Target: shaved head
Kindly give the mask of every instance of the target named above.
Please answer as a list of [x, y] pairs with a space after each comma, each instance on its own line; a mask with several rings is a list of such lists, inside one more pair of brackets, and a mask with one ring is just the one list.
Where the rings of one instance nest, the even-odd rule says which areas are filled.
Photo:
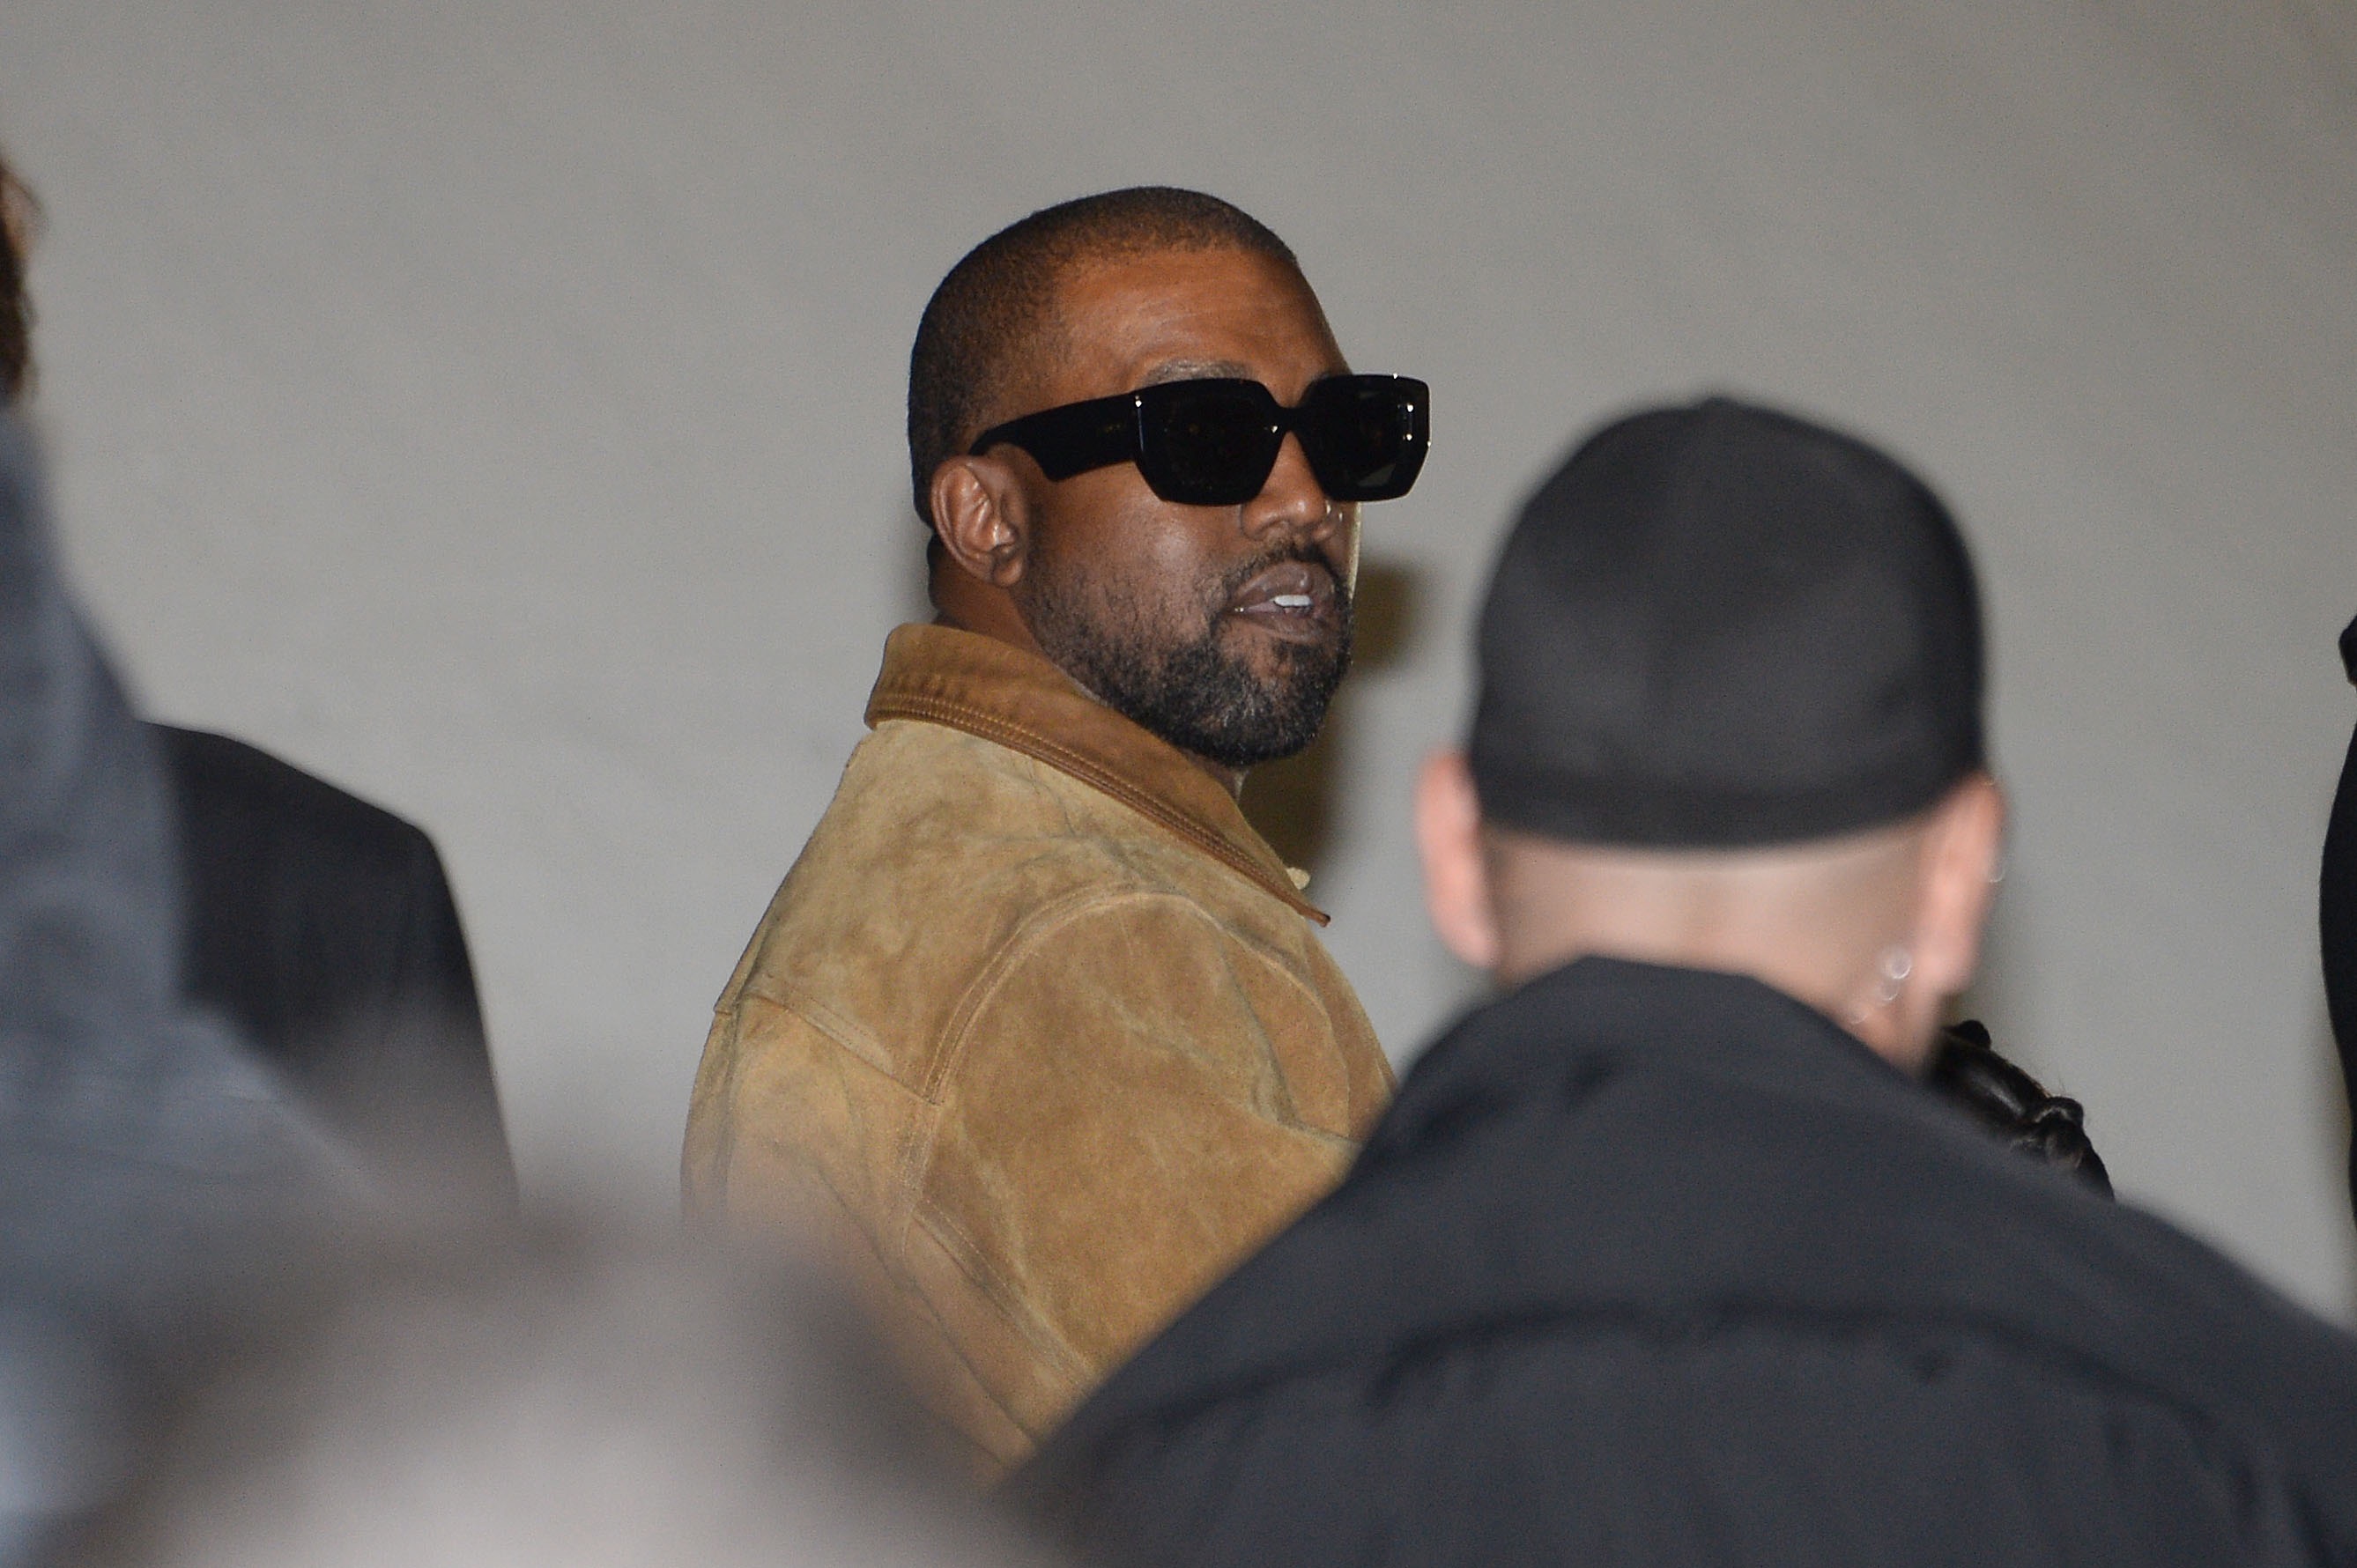
[[1975, 772], [1924, 811], [1852, 833], [1802, 843], [1708, 850], [1572, 843], [1487, 822], [1463, 754], [1441, 753], [1428, 759], [1417, 789], [1416, 822], [1431, 916], [1445, 942], [1462, 959], [1514, 985], [1589, 954], [1751, 976], [1822, 1012], [1895, 1065], [1920, 1073], [1929, 1061], [1943, 1005], [1969, 984], [1977, 965], [2004, 822], [2003, 795], [1986, 773]]
[[1270, 258], [1298, 273], [1293, 252], [1269, 229], [1231, 204], [1198, 192], [1164, 187], [1140, 187], [1078, 199], [1032, 214], [983, 242], [956, 264], [937, 288], [922, 317], [911, 355], [908, 408], [908, 430], [913, 493], [919, 515], [932, 522], [930, 487], [941, 462], [960, 453], [1061, 343], [1056, 294], [1065, 277], [1082, 264], [1157, 252], [1237, 251]]
[[1484, 827], [1482, 845], [1502, 947], [1499, 969], [1512, 983], [1528, 980], [1588, 950], [1652, 962], [1752, 971], [1772, 961], [1790, 992], [1807, 988], [1790, 980], [1792, 974], [1846, 978], [1869, 967], [1910, 929], [1927, 825], [1911, 820], [1826, 841], [1730, 850], [1658, 850], [1570, 843], [1494, 825]]

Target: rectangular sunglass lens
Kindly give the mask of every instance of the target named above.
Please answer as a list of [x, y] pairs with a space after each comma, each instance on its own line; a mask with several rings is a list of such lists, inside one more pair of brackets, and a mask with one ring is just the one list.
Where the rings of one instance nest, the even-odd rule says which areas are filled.
[[1428, 390], [1424, 382], [1406, 377], [1348, 376], [1321, 381], [1310, 389], [1301, 423], [1304, 444], [1322, 485], [1335, 499], [1361, 501], [1394, 499], [1406, 493], [1419, 473], [1428, 443]]
[[1274, 399], [1256, 383], [1222, 379], [1168, 383], [1146, 390], [1141, 401], [1141, 472], [1159, 497], [1180, 504], [1234, 505], [1253, 499], [1266, 482], [1283, 435], [1275, 422]]

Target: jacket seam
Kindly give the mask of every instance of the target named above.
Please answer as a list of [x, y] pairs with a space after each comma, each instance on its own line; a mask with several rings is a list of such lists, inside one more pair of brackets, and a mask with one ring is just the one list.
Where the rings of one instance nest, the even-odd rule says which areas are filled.
[[804, 1166], [812, 1178], [825, 1191], [869, 1253], [882, 1277], [896, 1289], [908, 1292], [925, 1304], [927, 1313], [950, 1352], [965, 1369], [973, 1387], [1020, 1434], [1036, 1440], [1037, 1435], [1006, 1402], [947, 1322], [942, 1319], [920, 1289], [905, 1256], [896, 1262], [883, 1242], [859, 1218], [858, 1211], [823, 1167], [813, 1163]]
[[[717, 1011], [728, 1021], [728, 1057], [726, 1101], [728, 1111], [722, 1133], [725, 1154], [721, 1198], [725, 1201], [727, 1171], [734, 1162], [737, 1126], [742, 1119], [737, 1105], [744, 1058], [742, 1040], [743, 1013], [746, 1002], [756, 1001], [786, 1014], [858, 1061], [895, 1094], [914, 1102], [911, 1130], [904, 1135], [903, 1160], [907, 1144], [928, 1141], [942, 1112], [939, 1103], [926, 1099], [880, 1060], [829, 1026], [826, 1019], [838, 1016], [829, 1009], [813, 1006], [800, 987], [781, 985], [775, 988], [748, 983], [736, 1001]], [[898, 1240], [916, 1207], [911, 1187], [902, 1179], [889, 1197], [894, 1209], [906, 1209], [896, 1218], [888, 1210], [878, 1235], [870, 1238], [880, 1257], [895, 1258]]]
[[[929, 1110], [909, 1132], [899, 1164], [901, 1183], [909, 1198], [909, 1222], [913, 1222], [921, 1200], [921, 1185], [939, 1133], [943, 1089], [956, 1070], [972, 1038], [974, 1025], [1019, 963], [1029, 957], [1049, 936], [1082, 917], [1126, 903], [1172, 902], [1196, 917], [1208, 918], [1195, 901], [1182, 894], [1157, 889], [1125, 888], [1113, 891], [1091, 890], [1061, 899], [1039, 910], [1003, 943], [964, 993], [938, 1037], [942, 1046], [930, 1068], [920, 1098]], [[1349, 1146], [1354, 1140], [1287, 1115], [1268, 1118], [1274, 1124]], [[1280, 974], [1300, 982], [1252, 944], [1239, 944]], [[1303, 986], [1314, 1004], [1327, 1011], [1313, 988]]]
[[742, 1063], [739, 1036], [741, 1014], [734, 1004], [718, 1011], [716, 1023], [725, 1018], [726, 1038], [707, 1042], [707, 1054], [715, 1043], [726, 1047], [720, 1082], [715, 1085], [715, 1098], [724, 1111], [713, 1147], [705, 1152], [702, 1175], [710, 1189], [698, 1194], [697, 1208], [716, 1213], [726, 1209], [736, 1154]]
[[1098, 889], [1085, 889], [1052, 902], [1031, 915], [991, 954], [960, 998], [935, 1040], [921, 1083], [903, 1086], [923, 1107], [906, 1133], [896, 1164], [899, 1195], [907, 1208], [894, 1227], [896, 1244], [905, 1256], [907, 1229], [919, 1222], [924, 1173], [928, 1170], [942, 1116], [942, 1090], [948, 1079], [966, 1022], [978, 1006], [977, 996], [994, 990], [1016, 961], [1063, 918], [1113, 897]]
[[909, 1088], [893, 1069], [888, 1054], [870, 1033], [811, 993], [805, 986], [759, 973], [749, 978], [741, 993], [767, 1003], [796, 1016], [904, 1090]]
[[1134, 899], [1169, 898], [1189, 903], [1183, 895], [1151, 889], [1092, 887], [1073, 891], [1036, 909], [1001, 942], [963, 993], [936, 1037], [942, 1047], [930, 1060], [920, 1094], [930, 1103], [940, 1104], [943, 1088], [953, 1072], [973, 1018], [1002, 983], [1009, 972], [1049, 934], [1095, 908]]
[[[941, 1241], [955, 1264], [978, 1284], [995, 1310], [1077, 1389], [1088, 1380], [1088, 1369], [1082, 1358], [1035, 1311], [1029, 1310], [1023, 1292], [990, 1262], [982, 1246], [951, 1216], [931, 1204], [920, 1204], [913, 1217], [914, 1227], [925, 1230]], [[1018, 1428], [1030, 1434], [1032, 1426], [1001, 1401], [1000, 1407]], [[947, 1323], [940, 1325], [954, 1346], [958, 1339]]]

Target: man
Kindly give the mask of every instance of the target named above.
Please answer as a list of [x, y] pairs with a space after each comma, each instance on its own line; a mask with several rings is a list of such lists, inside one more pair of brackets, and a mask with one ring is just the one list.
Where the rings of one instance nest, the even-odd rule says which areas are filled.
[[[2357, 1092], [2357, 734], [2352, 736], [2330, 815], [2320, 875], [2319, 928], [2330, 1025], [2337, 1040], [2346, 1088]], [[2344, 670], [2352, 684], [2357, 684], [2357, 619], [2353, 619], [2340, 637], [2340, 650]], [[2352, 1147], [2350, 1165], [2352, 1203], [2357, 1203], [2357, 1146]]]
[[[223, 736], [150, 724], [148, 729], [171, 789], [182, 933], [181, 975], [188, 999], [232, 1025], [322, 1117], [384, 1165], [399, 1162], [404, 1180], [425, 1180], [466, 1198], [511, 1202], [513, 1179], [468, 952], [438, 854], [423, 830], [253, 746]], [[0, 407], [20, 402], [32, 379], [26, 269], [36, 210], [27, 189], [0, 163]]]
[[1387, 1064], [1353, 994], [1311, 931], [1324, 918], [1236, 807], [1244, 769], [1308, 745], [1349, 661], [1359, 502], [1404, 494], [1424, 456], [1426, 413], [1421, 382], [1352, 375], [1292, 253], [1265, 228], [1228, 204], [1189, 191], [1141, 188], [1051, 207], [985, 241], [946, 276], [923, 315], [911, 359], [908, 426], [917, 508], [929, 521], [933, 623], [894, 631], [866, 715], [873, 728], [723, 993], [694, 1093], [683, 1164], [687, 1203], [703, 1213], [818, 1224], [869, 1279], [926, 1390], [989, 1469], [1019, 1458], [1110, 1366], [1335, 1181], [1391, 1089]]
[[2357, 1347], [2157, 1219], [2108, 1203], [2089, 1182], [2008, 1153], [1920, 1083], [1944, 1003], [1972, 978], [1998, 851], [2003, 806], [1984, 764], [1981, 626], [1964, 543], [1937, 499], [1894, 462], [1856, 441], [1772, 412], [1717, 400], [1627, 418], [1589, 441], [1530, 503], [1505, 550], [1480, 626], [1481, 692], [1469, 753], [1429, 764], [1417, 804], [1433, 918], [1450, 948], [1512, 988], [1431, 1047], [1340, 1188], [1115, 1375], [1051, 1442], [1024, 1481], [1034, 1502], [1113, 1561], [1174, 1563], [2319, 1563], [2357, 1562]]

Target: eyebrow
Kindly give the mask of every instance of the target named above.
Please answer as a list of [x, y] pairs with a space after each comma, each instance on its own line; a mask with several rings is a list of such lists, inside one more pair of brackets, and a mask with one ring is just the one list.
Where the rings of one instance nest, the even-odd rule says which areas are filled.
[[1179, 381], [1212, 378], [1253, 379], [1249, 367], [1236, 361], [1175, 360], [1162, 362], [1152, 369], [1138, 384], [1153, 385]]

